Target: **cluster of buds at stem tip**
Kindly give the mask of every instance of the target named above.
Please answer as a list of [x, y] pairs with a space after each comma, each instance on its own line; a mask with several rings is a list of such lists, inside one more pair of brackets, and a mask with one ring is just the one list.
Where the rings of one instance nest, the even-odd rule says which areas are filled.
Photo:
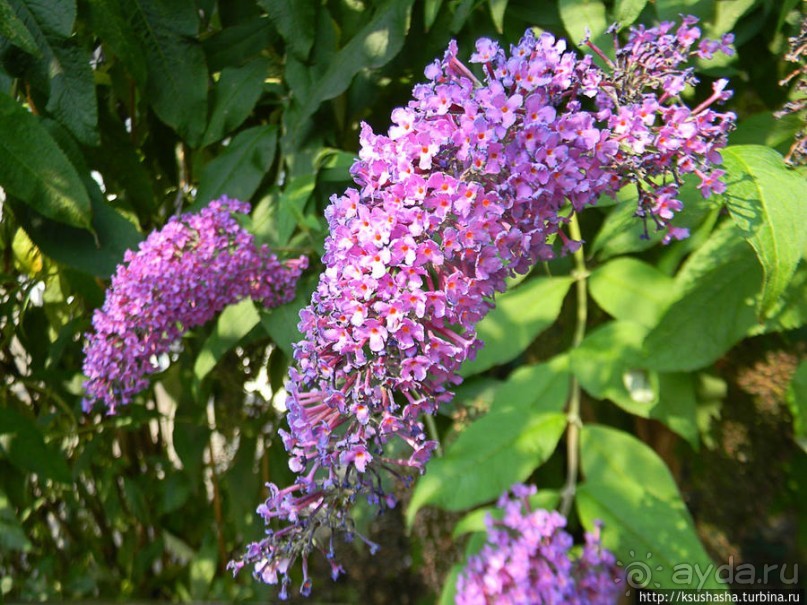
[[298, 326], [305, 338], [297, 344], [287, 387], [289, 431], [281, 434], [297, 481], [283, 489], [269, 483], [269, 496], [257, 510], [267, 523], [266, 535], [229, 566], [236, 572], [249, 565], [258, 581], [280, 585], [281, 597], [288, 593], [291, 566], [302, 560], [302, 594], [309, 594], [308, 556], [318, 549], [331, 561], [334, 577], [342, 570], [334, 558], [333, 536], [355, 537], [350, 509], [358, 497], [382, 508], [393, 506], [389, 477], [407, 482], [423, 468], [436, 444], [427, 438], [420, 418], [452, 399], [460, 365], [481, 346], [474, 327], [491, 308], [494, 294], [505, 290], [507, 276], [527, 272], [535, 262], [552, 258], [559, 248], [574, 252], [582, 243], [568, 239], [563, 230], [572, 214], [631, 183], [640, 188], [638, 214], [674, 238], [686, 237], [686, 231], [669, 224], [681, 204], [677, 196], [682, 174], [695, 174], [705, 197], [723, 189], [715, 164], [735, 116], [714, 111], [711, 104], [728, 97], [724, 81], [716, 82], [713, 95], [692, 110], [678, 96], [695, 78], [686, 61], [730, 49], [728, 36], [718, 43], [702, 39], [693, 17], [677, 26], [667, 22], [650, 29], [634, 28], [613, 59], [587, 42], [607, 66], [599, 67], [590, 53], [582, 57], [547, 32], [537, 36], [529, 30], [508, 55], [494, 40], [480, 39], [469, 61], [479, 65], [477, 74], [458, 59], [456, 43], [424, 71], [427, 81], [415, 86], [410, 104], [392, 111], [392, 125], [384, 135], [362, 125], [359, 156], [351, 171], [357, 187], [332, 200], [325, 214], [330, 226], [323, 259], [326, 268]]
[[103, 305], [94, 312], [91, 331], [86, 336], [83, 370], [86, 377], [83, 407], [88, 412], [98, 400], [105, 404], [108, 413], [115, 413], [118, 406], [129, 404], [134, 396], [148, 386], [148, 377], [165, 366], [167, 356], [178, 343], [183, 333], [212, 319], [226, 306], [248, 297], [268, 307], [274, 307], [293, 300], [297, 280], [309, 263], [305, 257], [281, 261], [265, 246], [257, 247], [251, 234], [238, 223], [232, 213], [249, 213], [250, 204], [226, 198], [213, 201], [198, 214], [189, 213], [173, 217], [162, 228], [151, 233], [140, 245], [138, 251], [127, 251], [112, 280]]

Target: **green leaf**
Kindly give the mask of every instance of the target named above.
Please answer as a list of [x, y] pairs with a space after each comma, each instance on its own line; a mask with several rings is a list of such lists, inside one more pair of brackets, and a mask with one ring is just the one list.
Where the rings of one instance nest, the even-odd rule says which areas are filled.
[[477, 333], [484, 346], [477, 354], [476, 358], [463, 364], [460, 375], [468, 376], [511, 361], [520, 355], [540, 333], [549, 327], [557, 319], [564, 299], [573, 281], [571, 277], [540, 277], [527, 281], [496, 298], [496, 307], [477, 325]]
[[190, 580], [190, 592], [192, 600], [204, 600], [209, 594], [210, 586], [216, 574], [216, 567], [218, 559], [216, 541], [211, 529], [205, 535], [204, 540], [200, 549], [191, 560], [189, 572]]
[[572, 351], [570, 358], [572, 370], [584, 390], [597, 399], [608, 399], [629, 413], [645, 418], [656, 418], [697, 447], [698, 437], [695, 414], [696, 400], [691, 379], [685, 374], [660, 374], [644, 369], [642, 362], [642, 344], [648, 330], [642, 325], [625, 320], [606, 323], [588, 334], [581, 345]]
[[606, 17], [606, 11], [604, 3], [600, 0], [559, 0], [558, 6], [561, 19], [565, 28], [569, 35], [571, 45], [577, 45], [588, 36], [589, 31], [591, 41], [607, 54], [613, 54], [613, 45], [604, 34], [609, 24]]
[[647, 4], [647, 0], [616, 0], [614, 8], [614, 20], [623, 28], [627, 27], [634, 23], [644, 9]]
[[241, 65], [258, 55], [264, 49], [272, 44], [273, 36], [271, 21], [266, 17], [259, 17], [243, 22], [221, 30], [204, 39], [202, 43], [210, 71], [214, 73], [220, 71], [226, 67], [233, 67]]
[[25, 21], [31, 17], [35, 18], [38, 27], [46, 34], [62, 38], [66, 38], [71, 35], [77, 12], [75, 0], [11, 0], [11, 5], [15, 6], [17, 14]]
[[195, 3], [191, 0], [118, 0], [130, 28], [138, 36], [147, 67], [146, 98], [159, 118], [178, 132], [193, 147], [198, 146], [205, 128], [207, 116], [207, 81], [208, 75], [205, 57], [198, 39], [199, 19]]
[[591, 295], [601, 308], [617, 319], [633, 321], [649, 328], [655, 326], [664, 311], [677, 296], [674, 280], [651, 265], [634, 258], [622, 257], [610, 261], [594, 270], [589, 279]]
[[503, 33], [504, 27], [504, 17], [509, 0], [488, 0], [488, 4], [490, 11], [492, 20], [496, 29], [499, 33]]
[[30, 54], [38, 57], [42, 55], [33, 37], [24, 24], [16, 15], [12, 7], [7, 0], [0, 0], [0, 36], [4, 37], [12, 44], [24, 50]]
[[223, 69], [213, 92], [212, 114], [202, 142], [203, 147], [219, 140], [242, 124], [252, 111], [260, 96], [269, 64], [269, 60], [259, 56], [242, 67]]
[[735, 129], [729, 136], [729, 141], [732, 146], [739, 145], [750, 145], [755, 144], [768, 146], [783, 154], [787, 153], [802, 123], [798, 115], [794, 114], [776, 118], [771, 110], [752, 115], [740, 121]]
[[740, 18], [760, 3], [760, 0], [716, 0], [714, 10], [714, 17], [706, 29], [705, 35], [711, 38], [718, 38], [724, 34], [733, 30]]
[[[342, 48], [333, 56], [321, 74], [317, 75], [307, 88], [305, 97], [295, 99], [298, 109], [289, 128], [289, 134], [292, 147], [299, 145], [305, 133], [305, 123], [324, 101], [331, 99], [343, 93], [349, 86], [354, 76], [363, 69], [376, 69], [386, 64], [401, 50], [410, 24], [411, 6], [414, 0], [386, 0], [376, 10], [371, 20]], [[290, 77], [289, 68], [286, 77]]]
[[90, 56], [86, 49], [79, 46], [75, 40], [71, 39], [52, 43], [51, 49], [54, 54], [48, 64], [48, 70], [51, 76], [50, 89], [46, 110], [68, 129], [80, 141], [88, 145], [99, 145], [99, 136], [97, 127], [98, 111], [93, 72], [90, 66]]
[[277, 30], [283, 38], [289, 52], [302, 62], [307, 59], [314, 41], [314, 37], [316, 14], [316, 3], [297, 0], [258, 0], [258, 5], [265, 9], [270, 18], [274, 23]]
[[758, 325], [753, 327], [749, 335], [756, 335], [771, 332], [782, 332], [797, 329], [807, 324], [807, 267], [806, 263], [801, 263], [797, 268], [787, 288], [780, 299], [779, 304], [772, 310], [771, 317], [764, 325]]
[[214, 367], [225, 353], [231, 349], [255, 327], [259, 324], [260, 318], [253, 301], [248, 298], [237, 303], [227, 306], [218, 317], [215, 328], [203, 345], [196, 359], [194, 366], [194, 375], [198, 381], [203, 380]]
[[699, 542], [694, 525], [671, 474], [664, 463], [652, 449], [631, 435], [608, 427], [586, 424], [581, 430], [581, 466], [586, 482], [578, 487], [576, 501], [578, 513], [586, 529], [593, 531], [599, 519], [604, 523], [603, 544], [617, 556], [628, 572], [639, 567], [645, 572], [643, 585], [653, 588], [723, 588], [711, 573], [699, 587], [699, 577], [693, 573], [686, 579], [682, 574], [682, 569], [714, 569], [714, 565]]
[[18, 198], [42, 215], [57, 221], [78, 227], [90, 228], [91, 210], [89, 197], [75, 169], [47, 131], [37, 119], [7, 95], [0, 93], [0, 131], [4, 132], [0, 140], [0, 183], [8, 194]]
[[89, 19], [93, 31], [97, 33], [102, 42], [126, 67], [133, 78], [142, 85], [146, 84], [147, 76], [146, 61], [138, 38], [127, 22], [119, 2], [107, 0], [87, 0], [89, 11]]
[[277, 142], [277, 128], [273, 125], [263, 125], [244, 130], [234, 137], [224, 151], [204, 168], [201, 177], [196, 201], [191, 208], [198, 209], [205, 205], [211, 200], [216, 199], [224, 195], [246, 201], [250, 200], [274, 161]]
[[316, 186], [316, 174], [306, 174], [292, 178], [282, 193], [266, 196], [255, 206], [252, 231], [255, 235], [258, 242], [266, 243], [273, 248], [282, 248], [287, 246], [292, 235], [297, 227], [308, 229], [304, 214], [304, 210]]
[[676, 278], [676, 285], [682, 296], [669, 307], [655, 328], [648, 334], [644, 344], [646, 355], [642, 363], [645, 367], [662, 371], [690, 371], [708, 366], [744, 337], [756, 323], [755, 300], [761, 281], [761, 270], [752, 250], [742, 238], [737, 228], [730, 222], [725, 222], [702, 247], [692, 254]]
[[311, 276], [298, 283], [297, 291], [293, 301], [270, 310], [261, 309], [261, 323], [273, 341], [286, 355], [290, 360], [293, 356], [293, 344], [299, 341], [302, 337], [297, 328], [300, 310], [309, 304], [312, 294], [316, 288], [317, 276]]
[[34, 86], [42, 88], [48, 99], [45, 109], [67, 127], [76, 138], [88, 145], [98, 145], [97, 116], [97, 102], [89, 53], [80, 46], [75, 38], [67, 38], [71, 35], [76, 15], [75, 1], [55, 2], [43, 2], [27, 0], [9, 0], [18, 16], [34, 39], [42, 57], [35, 65], [29, 77]]
[[424, 11], [424, 29], [428, 32], [434, 24], [440, 12], [443, 0], [425, 0]]
[[795, 372], [790, 385], [787, 397], [787, 401], [793, 420], [793, 437], [797, 444], [807, 453], [807, 361], [802, 361]]
[[11, 408], [0, 407], [0, 456], [4, 456], [15, 466], [21, 470], [38, 474], [44, 479], [49, 479], [62, 483], [72, 483], [72, 474], [61, 452], [56, 448], [46, 445], [43, 435], [38, 426], [30, 419]]
[[665, 0], [662, 2], [655, 2], [657, 16], [660, 21], [668, 21], [679, 22], [681, 15], [693, 15], [702, 20], [708, 21], [714, 13], [714, 8], [715, 0]]
[[725, 166], [727, 170], [727, 189], [725, 197], [732, 218], [744, 237], [754, 249], [764, 272], [763, 289], [758, 311], [761, 318], [768, 317], [773, 307], [786, 288], [801, 258], [807, 238], [807, 230], [803, 229], [807, 221], [807, 180], [786, 167], [781, 156], [767, 147], [750, 145], [728, 147], [723, 152]]
[[462, 510], [494, 499], [512, 484], [524, 480], [552, 454], [566, 426], [566, 419], [562, 411], [568, 392], [568, 375], [559, 368], [560, 360], [549, 363], [519, 368], [497, 391], [490, 411], [465, 429], [447, 449], [442, 457], [432, 459], [428, 465], [426, 474], [418, 481], [406, 514], [407, 525], [411, 525], [418, 510], [428, 503], [449, 510]]
[[135, 248], [142, 239], [141, 235], [130, 221], [125, 218], [106, 201], [98, 185], [92, 178], [79, 147], [68, 133], [55, 122], [48, 121], [48, 131], [76, 169], [85, 189], [89, 194], [92, 211], [92, 233], [48, 220], [24, 206], [15, 206], [15, 215], [28, 234], [44, 254], [61, 263], [98, 277], [108, 277], [121, 261], [126, 250]]
[[458, 579], [464, 568], [464, 564], [454, 564], [448, 572], [445, 577], [443, 589], [439, 598], [438, 605], [455, 605], [456, 593], [456, 584]]
[[31, 543], [25, 533], [24, 529], [18, 519], [14, 509], [4, 491], [0, 488], [0, 552], [16, 551], [27, 552], [31, 550]]

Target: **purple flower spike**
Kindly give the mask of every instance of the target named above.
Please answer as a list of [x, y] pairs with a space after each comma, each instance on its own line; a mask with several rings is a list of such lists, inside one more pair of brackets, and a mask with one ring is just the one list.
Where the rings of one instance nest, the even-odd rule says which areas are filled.
[[557, 512], [531, 508], [527, 497], [537, 492], [534, 486], [515, 485], [511, 488], [512, 496], [506, 493], [500, 499], [497, 506], [501, 514], [501, 520], [497, 520], [489, 514], [486, 519], [487, 541], [481, 551], [470, 559], [457, 581], [456, 605], [497, 605], [503, 603], [526, 605], [558, 603], [574, 605], [614, 605], [618, 601], [620, 584], [616, 581], [619, 575], [614, 556], [600, 545], [599, 531], [585, 536], [586, 542], [579, 557], [571, 557], [572, 538], [564, 529], [567, 520]]
[[[355, 532], [349, 509], [360, 496], [382, 508], [395, 505], [385, 481], [388, 473], [408, 483], [413, 471], [422, 472], [436, 444], [428, 440], [420, 418], [452, 399], [460, 365], [481, 347], [474, 327], [491, 310], [495, 293], [505, 291], [507, 277], [527, 272], [537, 262], [580, 247], [561, 231], [572, 214], [632, 183], [640, 190], [637, 214], [675, 238], [686, 237], [686, 230], [669, 225], [681, 205], [677, 190], [683, 172], [701, 177], [704, 196], [721, 189], [713, 168], [734, 116], [714, 112], [709, 106], [727, 96], [722, 83], [715, 87], [713, 96], [692, 111], [676, 96], [694, 77], [681, 64], [700, 51], [692, 46], [701, 34], [690, 18], [677, 33], [669, 23], [652, 29], [635, 29], [613, 63], [597, 48], [610, 67], [601, 70], [588, 55], [582, 58], [548, 33], [535, 37], [529, 30], [509, 54], [489, 40], [480, 40], [472, 57], [486, 77], [483, 82], [457, 58], [457, 45], [452, 41], [443, 59], [426, 68], [427, 82], [415, 86], [409, 106], [393, 110], [389, 133], [376, 135], [366, 123], [361, 129], [359, 158], [350, 170], [357, 187], [333, 198], [326, 212], [330, 230], [323, 259], [326, 268], [298, 326], [305, 338], [297, 345], [287, 387], [289, 432], [282, 435], [297, 482], [261, 506], [261, 514], [282, 527], [251, 547], [233, 569], [249, 562], [258, 574], [275, 561], [305, 561], [316, 548], [333, 560], [333, 535], [352, 539]], [[404, 447], [385, 447], [394, 440]]]
[[162, 229], [152, 232], [136, 251], [127, 251], [113, 278], [102, 308], [96, 310], [84, 349], [85, 398], [82, 405], [87, 412], [100, 399], [105, 405], [109, 414], [115, 413], [118, 406], [128, 404], [136, 394], [148, 386], [148, 376], [160, 369], [160, 358], [166, 356], [185, 331], [209, 321], [226, 306], [248, 297], [268, 307], [274, 307], [292, 300], [298, 278], [309, 263], [305, 257], [281, 262], [266, 246], [256, 247], [253, 236], [241, 227], [231, 213], [249, 213], [249, 204], [224, 197], [212, 202], [198, 214], [185, 214], [171, 218]]

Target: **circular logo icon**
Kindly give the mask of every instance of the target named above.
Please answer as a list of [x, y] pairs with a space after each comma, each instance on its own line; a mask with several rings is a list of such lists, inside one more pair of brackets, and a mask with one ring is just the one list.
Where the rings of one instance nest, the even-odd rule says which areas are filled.
[[619, 584], [623, 582], [627, 585], [625, 595], [629, 596], [632, 589], [646, 588], [650, 587], [655, 588], [660, 588], [660, 583], [652, 580], [654, 573], [663, 571], [663, 566], [659, 564], [654, 565], [652, 558], [652, 553], [646, 553], [643, 560], [637, 560], [635, 551], [631, 549], [628, 554], [632, 560], [627, 563], [617, 559], [617, 566], [621, 568], [623, 572], [620, 577], [615, 579], [615, 583]]

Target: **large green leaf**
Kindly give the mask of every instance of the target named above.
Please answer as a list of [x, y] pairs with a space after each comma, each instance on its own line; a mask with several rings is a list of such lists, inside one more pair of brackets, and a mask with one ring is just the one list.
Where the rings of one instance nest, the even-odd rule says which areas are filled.
[[210, 71], [217, 72], [227, 67], [235, 67], [243, 64], [255, 57], [264, 49], [271, 44], [273, 39], [272, 25], [268, 17], [259, 17], [225, 28], [205, 38], [202, 42]]
[[655, 326], [665, 309], [677, 298], [674, 280], [651, 265], [630, 257], [622, 257], [610, 261], [594, 270], [589, 279], [591, 295], [601, 308], [617, 319], [633, 321], [649, 328]]
[[706, 29], [705, 35], [711, 38], [717, 38], [733, 30], [736, 25], [738, 20], [756, 6], [761, 3], [761, 0], [716, 0], [714, 10], [714, 17], [709, 25]]
[[0, 138], [0, 183], [7, 193], [18, 198], [42, 215], [57, 221], [78, 227], [89, 228], [91, 219], [91, 206], [87, 192], [74, 168], [48, 132], [37, 119], [7, 95], [0, 93], [0, 130], [3, 134]]
[[678, 22], [681, 15], [693, 15], [702, 20], [707, 20], [713, 15], [715, 0], [664, 0], [664, 2], [655, 2], [656, 10], [659, 20]]
[[289, 52], [295, 55], [297, 59], [303, 61], [307, 59], [314, 41], [316, 10], [316, 3], [297, 0], [258, 0], [258, 5], [265, 9], [285, 42]]
[[246, 201], [250, 200], [273, 163], [276, 151], [277, 137], [277, 128], [273, 125], [263, 125], [244, 130], [234, 137], [224, 151], [204, 168], [200, 181], [197, 199], [192, 208], [197, 209], [202, 207], [210, 201], [224, 195]]
[[627, 27], [634, 23], [646, 6], [648, 0], [616, 0], [613, 13], [614, 19], [622, 28]]
[[[579, 516], [587, 530], [593, 530], [599, 520], [604, 523], [603, 544], [619, 558], [626, 572], [644, 576], [642, 584], [651, 588], [697, 588], [722, 589], [714, 574], [707, 574], [707, 570], [714, 570], [714, 565], [700, 543], [692, 520], [672, 476], [664, 463], [652, 449], [631, 435], [611, 428], [588, 424], [583, 427], [581, 434], [581, 466], [586, 482], [578, 487], [576, 504]], [[706, 577], [701, 585], [699, 576], [692, 572], [687, 583], [681, 570], [693, 570], [696, 564]]]
[[776, 118], [771, 110], [754, 114], [741, 120], [734, 131], [729, 136], [729, 141], [732, 146], [739, 145], [766, 145], [785, 155], [793, 143], [794, 138], [802, 123], [798, 115], [793, 114]]
[[492, 20], [498, 32], [503, 34], [504, 28], [504, 17], [509, 0], [488, 0], [488, 3]]
[[573, 281], [571, 277], [539, 277], [525, 282], [496, 298], [496, 307], [477, 325], [477, 333], [484, 346], [477, 354], [476, 358], [463, 364], [461, 371], [462, 376], [468, 376], [511, 361], [520, 355], [539, 334], [550, 326], [557, 319], [564, 299]]
[[[325, 68], [302, 88], [298, 86], [295, 91], [297, 107], [288, 134], [293, 148], [300, 143], [305, 133], [305, 123], [324, 101], [334, 98], [347, 90], [354, 76], [363, 69], [374, 69], [384, 65], [397, 55], [403, 45], [410, 23], [411, 6], [414, 0], [386, 0], [375, 11], [370, 21], [334, 55], [329, 60]], [[287, 78], [295, 72], [287, 68]], [[291, 66], [298, 65], [288, 60], [287, 65]], [[304, 92], [304, 97], [298, 96]]]
[[302, 337], [297, 328], [300, 310], [309, 304], [312, 294], [316, 288], [317, 276], [302, 279], [298, 284], [296, 295], [293, 301], [270, 310], [261, 310], [261, 321], [264, 328], [274, 342], [286, 355], [290, 359], [293, 354], [293, 344], [298, 342]]
[[430, 30], [437, 18], [440, 11], [443, 0], [425, 0], [424, 9], [424, 28], [426, 31]]
[[72, 31], [76, 15], [75, 1], [55, 1], [9, 0], [19, 18], [23, 22], [35, 41], [42, 57], [34, 66], [31, 77], [33, 85], [42, 88], [47, 97], [45, 110], [66, 126], [78, 140], [89, 145], [98, 145], [97, 118], [97, 103], [89, 53], [73, 38], [68, 38]]
[[87, 0], [90, 22], [94, 31], [98, 34], [103, 43], [126, 67], [134, 79], [142, 85], [145, 85], [147, 78], [146, 62], [139, 38], [126, 21], [121, 5], [118, 1], [102, 0]]
[[732, 218], [744, 237], [754, 249], [764, 272], [763, 290], [759, 305], [759, 313], [762, 318], [767, 317], [788, 284], [801, 258], [807, 237], [807, 204], [807, 180], [792, 170], [787, 168], [781, 156], [768, 147], [748, 145], [727, 147], [723, 152], [727, 175], [727, 189], [725, 197]]
[[283, 191], [279, 192], [275, 189], [258, 203], [253, 214], [253, 223], [251, 232], [255, 234], [257, 242], [265, 243], [274, 248], [282, 248], [288, 245], [292, 235], [297, 227], [308, 228], [304, 211], [316, 185], [316, 175], [308, 173], [292, 178]]
[[138, 36], [147, 67], [146, 98], [161, 120], [175, 129], [192, 146], [196, 146], [201, 140], [207, 122], [207, 81], [208, 75], [205, 57], [198, 39], [199, 19], [194, 0], [117, 0], [132, 31]]
[[40, 56], [40, 52], [33, 37], [24, 24], [16, 15], [12, 7], [7, 0], [0, 0], [0, 35], [16, 46], [35, 56]]
[[559, 0], [558, 6], [561, 19], [566, 30], [571, 38], [570, 43], [577, 46], [585, 37], [590, 37], [591, 41], [607, 54], [613, 54], [613, 46], [606, 37], [605, 32], [609, 24], [606, 15], [605, 4], [600, 0]]
[[61, 452], [57, 449], [46, 444], [42, 432], [32, 420], [11, 408], [0, 407], [0, 456], [5, 457], [15, 466], [25, 472], [31, 472], [39, 475], [43, 478], [63, 483], [72, 483], [72, 474]]
[[657, 419], [685, 438], [696, 448], [698, 441], [698, 432], [695, 414], [696, 402], [692, 381], [684, 374], [660, 374], [644, 369], [642, 365], [642, 344], [648, 330], [640, 324], [626, 320], [606, 323], [589, 334], [580, 346], [571, 352], [571, 368], [584, 390], [597, 399], [609, 399], [626, 411], [641, 417]]
[[646, 355], [642, 363], [645, 367], [663, 371], [689, 371], [705, 367], [715, 361], [746, 335], [756, 322], [755, 301], [761, 282], [761, 270], [753, 251], [730, 222], [725, 222], [705, 244], [692, 255], [676, 278], [676, 284], [682, 297], [669, 307], [657, 325], [648, 335], [644, 344]]
[[76, 169], [83, 187], [89, 194], [92, 211], [92, 233], [51, 221], [23, 206], [15, 209], [16, 216], [28, 234], [44, 254], [61, 263], [98, 277], [108, 277], [122, 259], [126, 250], [135, 248], [142, 238], [135, 226], [108, 203], [85, 163], [80, 149], [73, 139], [56, 122], [48, 121], [48, 131]]
[[552, 454], [566, 426], [566, 419], [562, 411], [567, 397], [569, 381], [567, 373], [561, 369], [560, 359], [549, 363], [520, 368], [498, 389], [489, 412], [464, 430], [446, 450], [443, 456], [429, 462], [426, 473], [418, 482], [406, 513], [407, 523], [411, 525], [418, 510], [429, 503], [449, 510], [462, 510], [494, 499], [514, 483], [524, 480]]
[[269, 64], [268, 58], [257, 57], [242, 67], [224, 68], [213, 92], [212, 112], [202, 144], [206, 145], [219, 140], [236, 128], [247, 118], [252, 111], [262, 92], [265, 78]]
[[195, 361], [194, 372], [196, 379], [201, 381], [215, 366], [223, 355], [233, 347], [253, 329], [260, 321], [260, 317], [256, 309], [255, 304], [251, 299], [246, 299], [240, 302], [230, 305], [224, 309], [217, 319], [215, 328], [204, 344]]
[[11, 5], [15, 7], [17, 14], [24, 20], [32, 16], [36, 21], [38, 28], [46, 34], [57, 36], [63, 38], [70, 36], [72, 32], [77, 13], [76, 0], [10, 0]]

